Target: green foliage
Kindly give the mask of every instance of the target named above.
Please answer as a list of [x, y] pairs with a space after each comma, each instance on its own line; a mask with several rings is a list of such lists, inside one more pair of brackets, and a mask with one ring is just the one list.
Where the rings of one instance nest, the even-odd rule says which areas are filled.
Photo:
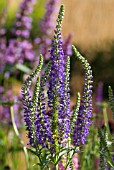
[[87, 169], [88, 170], [93, 170], [91, 169], [95, 170], [95, 166], [97, 170], [97, 168], [96, 165], [97, 167], [96, 163], [99, 158], [99, 144], [98, 131], [96, 127], [92, 124], [91, 129], [90, 127], [90, 132], [87, 139], [87, 144], [86, 142], [85, 146], [82, 147], [82, 151], [79, 154], [79, 164], [81, 165], [80, 169], [83, 170]]
[[104, 132], [99, 128], [98, 130], [100, 138], [100, 149], [99, 147], [100, 151], [100, 170], [105, 170], [107, 162], [106, 161], [106, 152], [109, 152], [107, 145], [106, 136], [106, 127], [104, 131]]
[[110, 167], [114, 168], [114, 163], [111, 155], [112, 147], [111, 143], [109, 142], [107, 136], [108, 136], [106, 127], [105, 125], [104, 130], [101, 130], [99, 127], [98, 131], [100, 139], [100, 146], [99, 151], [100, 149], [99, 153], [100, 151], [100, 170], [105, 170], [106, 167], [112, 168]]
[[23, 64], [18, 63], [18, 64], [15, 65], [16, 69], [17, 69], [25, 73], [31, 74], [29, 73], [31, 73], [31, 69], [26, 66]]

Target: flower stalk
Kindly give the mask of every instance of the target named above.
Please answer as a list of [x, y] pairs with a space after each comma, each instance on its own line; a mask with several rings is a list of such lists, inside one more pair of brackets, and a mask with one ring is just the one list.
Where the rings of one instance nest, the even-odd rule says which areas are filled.
[[22, 145], [25, 157], [27, 170], [29, 170], [29, 159], [27, 149], [24, 143], [19, 134], [19, 132], [16, 125], [14, 118], [14, 115], [13, 106], [10, 106], [11, 119], [12, 121], [14, 131], [21, 145]]
[[[25, 114], [25, 121], [28, 132], [29, 142], [30, 140], [30, 145], [36, 149], [37, 153], [35, 152], [39, 158], [41, 168], [48, 167], [50, 162], [54, 165], [56, 170], [58, 170], [61, 160], [65, 160], [63, 162], [64, 170], [70, 167], [74, 168], [74, 164], [72, 160], [75, 154], [75, 153], [79, 151], [79, 147], [86, 142], [86, 137], [89, 132], [89, 126], [91, 125], [92, 107], [92, 73], [91, 68], [87, 60], [83, 57], [81, 55], [73, 45], [73, 49], [74, 53], [77, 58], [82, 64], [84, 68], [85, 72], [85, 79], [84, 90], [82, 98], [84, 99], [80, 102], [81, 98], [79, 92], [77, 99], [75, 107], [73, 111], [70, 110], [70, 57], [65, 55], [63, 50], [63, 46], [61, 33], [62, 25], [62, 21], [64, 14], [64, 7], [65, 6], [61, 5], [60, 10], [58, 16], [56, 28], [54, 32], [54, 38], [52, 42], [52, 47], [50, 51], [50, 61], [44, 73], [39, 77], [40, 72], [42, 67], [42, 56], [41, 56], [39, 65], [35, 71], [28, 77], [23, 86], [22, 91], [23, 99]], [[30, 88], [32, 81], [38, 74], [38, 80], [37, 78], [36, 83], [34, 90], [33, 97], [30, 94]], [[81, 126], [79, 125], [81, 120]]]

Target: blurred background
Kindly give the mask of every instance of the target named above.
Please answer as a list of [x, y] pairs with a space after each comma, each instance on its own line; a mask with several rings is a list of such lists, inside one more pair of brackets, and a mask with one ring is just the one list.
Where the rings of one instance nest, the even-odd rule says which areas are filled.
[[[55, 24], [56, 22], [56, 18], [59, 8], [60, 4], [65, 4], [65, 16], [63, 22], [63, 27], [62, 31], [63, 37], [67, 37], [70, 32], [72, 34], [71, 43], [75, 45], [83, 56], [87, 59], [92, 67], [93, 73], [94, 79], [93, 77], [94, 83], [93, 91], [94, 101], [96, 98], [96, 93], [99, 82], [103, 85], [103, 101], [107, 101], [108, 97], [108, 88], [109, 84], [114, 90], [114, 21], [113, 23], [114, 18], [114, 14], [113, 10], [114, 4], [114, 0], [82, 0], [84, 1], [78, 0], [58, 0], [58, 7], [55, 11]], [[6, 38], [10, 40], [12, 35], [10, 31], [13, 27], [13, 23], [15, 20], [16, 11], [19, 9], [19, 5], [22, 0], [0, 0], [0, 21], [2, 21], [3, 14], [6, 18], [5, 29], [6, 27]], [[82, 92], [84, 81], [84, 71], [80, 63], [73, 58], [75, 57], [71, 57], [71, 89], [72, 105], [74, 105], [76, 96], [78, 91]], [[33, 19], [32, 30], [31, 29], [30, 39], [33, 40], [38, 34], [38, 28], [39, 30], [38, 23], [43, 16], [45, 12], [45, 6], [46, 0], [37, 0], [37, 4], [36, 2], [33, 13], [31, 15]], [[21, 88], [21, 83], [20, 85], [17, 83], [15, 88]], [[23, 157], [25, 156], [20, 155], [20, 161], [22, 160], [23, 165]], [[109, 118], [112, 119], [110, 112], [108, 109], [109, 114]], [[10, 135], [9, 137], [11, 137], [11, 133]]]
[[[82, 54], [87, 57], [92, 67], [94, 78], [94, 91], [99, 81], [102, 81], [104, 85], [103, 88], [104, 93], [104, 98], [107, 98], [107, 89], [108, 85], [111, 85], [114, 89], [114, 80], [113, 76], [114, 72], [114, 28], [113, 20], [114, 16], [113, 10], [114, 0], [108, 0], [110, 1], [104, 0], [86, 0], [82, 1], [78, 0], [62, 0], [61, 3], [65, 4], [65, 17], [63, 23], [63, 35], [67, 36], [68, 32], [69, 32], [73, 33], [72, 42], [72, 43], [76, 45]], [[73, 72], [72, 83], [72, 87], [74, 92], [78, 90], [74, 86], [79, 83], [79, 85], [81, 84], [82, 80], [73, 78], [78, 71], [78, 76], [80, 71], [76, 66], [78, 64], [73, 61], [72, 64], [73, 64], [73, 68], [75, 71]]]

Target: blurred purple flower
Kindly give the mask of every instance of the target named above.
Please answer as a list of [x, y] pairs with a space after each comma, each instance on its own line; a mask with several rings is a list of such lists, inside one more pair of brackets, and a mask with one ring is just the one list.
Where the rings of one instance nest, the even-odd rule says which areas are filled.
[[[100, 103], [103, 101], [103, 83], [101, 82], [99, 82], [97, 88], [95, 101], [97, 103], [95, 104]], [[95, 112], [96, 114], [101, 112], [101, 110], [102, 110], [100, 106], [95, 106]]]
[[73, 35], [71, 34], [69, 34], [67, 38], [63, 40], [63, 49], [65, 56], [71, 56], [72, 54], [72, 46], [70, 42], [72, 38]]
[[5, 56], [6, 60], [6, 63], [10, 64], [23, 63], [27, 60], [30, 61], [34, 61], [35, 57], [35, 53], [34, 52], [32, 43], [27, 39], [30, 37], [30, 31], [32, 27], [32, 20], [31, 16], [27, 16], [32, 12], [33, 7], [31, 6], [37, 1], [27, 0], [23, 0], [20, 5], [20, 11], [17, 12], [16, 16], [17, 20], [14, 24], [14, 28], [12, 30], [13, 35], [15, 35], [15, 37], [14, 39], [10, 39], [9, 42], [8, 46], [6, 50]]
[[35, 0], [34, 1], [30, 0], [23, 0], [20, 5], [20, 11], [17, 12], [16, 17], [17, 20], [14, 24], [14, 29], [13, 27], [12, 32], [16, 37], [23, 38], [29, 38], [30, 34], [30, 31], [32, 27], [31, 23], [32, 25], [32, 18], [28, 15], [32, 13], [33, 9], [33, 4], [37, 3], [36, 2]]
[[[40, 30], [39, 37], [36, 37], [34, 40], [34, 42], [37, 46], [38, 44], [38, 55], [41, 54], [43, 55], [44, 59], [44, 60], [48, 60], [50, 59], [50, 55], [48, 51], [51, 49], [51, 41], [52, 33], [55, 23], [55, 21], [54, 12], [58, 10], [58, 2], [61, 0], [48, 0], [46, 4], [46, 8], [45, 6], [46, 11], [44, 15], [43, 19], [40, 20], [39, 25], [40, 29], [38, 30]], [[70, 55], [71, 57], [72, 53], [72, 49], [70, 41], [72, 36], [71, 34], [64, 40], [63, 41], [63, 49], [65, 56], [69, 56]]]
[[6, 50], [6, 55], [5, 53], [6, 57], [6, 62], [9, 64], [24, 63], [25, 60], [32, 61], [34, 61], [34, 52], [32, 48], [32, 44], [27, 40], [17, 41], [19, 40], [10, 40], [8, 48]]
[[5, 37], [1, 37], [1, 34], [0, 36], [0, 74], [3, 70], [5, 65], [5, 57], [6, 45], [6, 41]]
[[0, 73], [3, 71], [5, 63], [5, 56], [4, 58], [6, 47], [6, 36], [5, 38], [6, 31], [4, 27], [5, 21], [6, 21], [6, 17], [4, 13], [5, 13], [7, 12], [3, 10], [0, 17]]
[[38, 24], [40, 28], [40, 30], [39, 28], [40, 32], [39, 37], [36, 37], [34, 41], [37, 46], [37, 43], [39, 47], [38, 48], [38, 54], [42, 54], [45, 60], [49, 60], [50, 57], [49, 52], [48, 52], [51, 47], [51, 39], [52, 33], [54, 26], [55, 23], [53, 15], [55, 11], [57, 8], [57, 2], [60, 0], [48, 0], [46, 4], [46, 8], [45, 6], [46, 11], [44, 15], [43, 20], [42, 18]]

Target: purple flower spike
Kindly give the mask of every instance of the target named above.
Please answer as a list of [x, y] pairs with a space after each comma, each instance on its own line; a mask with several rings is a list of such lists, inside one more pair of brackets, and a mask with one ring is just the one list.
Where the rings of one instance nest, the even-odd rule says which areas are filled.
[[30, 34], [30, 31], [32, 27], [31, 23], [32, 25], [32, 18], [29, 16], [28, 15], [32, 13], [33, 9], [32, 5], [36, 3], [36, 1], [34, 0], [35, 1], [29, 0], [24, 0], [20, 5], [20, 11], [18, 11], [16, 15], [17, 21], [14, 23], [15, 27], [12, 31], [12, 32], [16, 37], [25, 38], [29, 38]]
[[52, 27], [53, 29], [55, 24], [54, 22], [55, 21], [51, 19], [53, 19], [52, 13], [53, 14], [57, 7], [57, 2], [60, 0], [48, 0], [47, 4], [46, 5], [46, 11], [44, 17], [39, 23], [39, 24], [41, 28], [41, 32], [46, 35], [51, 35], [52, 31]]
[[33, 97], [33, 99], [30, 92], [30, 87], [32, 83], [32, 81], [39, 73], [42, 67], [43, 61], [43, 59], [41, 55], [40, 58], [39, 64], [37, 68], [27, 79], [24, 84], [22, 88], [23, 101], [24, 109], [24, 120], [26, 124], [26, 128], [28, 132], [28, 136], [30, 145], [34, 146], [35, 147], [37, 143], [38, 139], [36, 139], [37, 134], [36, 129], [36, 125], [38, 122], [37, 116], [38, 110], [37, 106], [39, 94], [40, 82], [40, 78], [38, 77], [35, 87]]
[[62, 48], [61, 31], [60, 33], [61, 28], [61, 24], [63, 16], [63, 13], [64, 9], [62, 9], [62, 5], [60, 11], [62, 11], [60, 15], [57, 20], [58, 24], [56, 27], [55, 33], [54, 36], [54, 40], [52, 41], [51, 58], [50, 58], [52, 63], [50, 75], [49, 87], [48, 94], [48, 106], [53, 109], [52, 114], [52, 134], [54, 131], [54, 129], [57, 129], [56, 134], [57, 137], [58, 135], [60, 139], [60, 143], [64, 143], [65, 140], [69, 137], [70, 131], [70, 103], [69, 84], [69, 60], [67, 61], [68, 63], [65, 62], [65, 56]]
[[82, 102], [81, 103], [77, 117], [77, 120], [75, 124], [74, 132], [73, 137], [74, 145], [80, 146], [80, 145], [85, 143], [86, 141], [86, 136], [88, 135], [89, 131], [89, 126], [91, 125], [92, 109], [92, 84], [93, 80], [92, 82], [93, 75], [92, 77], [92, 72], [91, 68], [89, 64], [85, 58], [81, 56], [81, 55], [73, 45], [73, 50], [75, 55], [81, 62], [85, 71], [85, 82], [84, 86]]
[[20, 7], [20, 11], [17, 12], [16, 17], [17, 21], [14, 24], [15, 28], [12, 31], [13, 35], [14, 33], [15, 39], [10, 39], [8, 46], [6, 50], [5, 57], [6, 55], [6, 61], [7, 63], [12, 65], [13, 64], [22, 63], [20, 64], [24, 63], [25, 59], [27, 61], [34, 61], [35, 57], [35, 54], [33, 50], [33, 46], [31, 42], [27, 39], [30, 37], [30, 33], [32, 26], [32, 19], [29, 15], [32, 11], [33, 7], [31, 5], [35, 3], [35, 1], [29, 0], [25, 0], [21, 3]]

